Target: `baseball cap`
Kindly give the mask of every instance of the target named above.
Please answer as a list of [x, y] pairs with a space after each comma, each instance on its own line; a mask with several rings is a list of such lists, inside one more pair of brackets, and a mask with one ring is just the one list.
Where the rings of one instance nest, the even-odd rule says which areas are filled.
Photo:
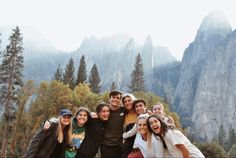
[[67, 115], [72, 116], [72, 112], [68, 109], [62, 109], [59, 114], [59, 115], [63, 116]]

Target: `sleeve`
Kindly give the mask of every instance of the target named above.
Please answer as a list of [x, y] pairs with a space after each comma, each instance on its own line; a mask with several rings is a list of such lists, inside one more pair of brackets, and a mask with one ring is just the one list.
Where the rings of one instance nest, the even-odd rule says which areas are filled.
[[140, 134], [138, 132], [138, 135], [137, 133], [134, 141], [133, 148], [140, 148], [140, 139], [142, 139]]
[[44, 131], [42, 126], [36, 133], [31, 140], [27, 150], [25, 154], [24, 158], [34, 158], [36, 156], [37, 152], [41, 145], [44, 140], [44, 139], [46, 136], [47, 131]]
[[175, 129], [173, 130], [169, 129], [167, 133], [168, 136], [171, 143], [171, 144], [175, 145], [180, 144], [184, 144], [184, 140], [182, 135], [183, 135], [180, 131]]
[[154, 135], [153, 133], [151, 139], [151, 140], [154, 152], [155, 152], [156, 157], [163, 157], [163, 151], [164, 153], [163, 149], [163, 145], [159, 137]]
[[56, 123], [58, 123], [58, 118], [53, 117], [51, 118], [50, 118], [49, 122]]
[[126, 139], [133, 136], [137, 134], [137, 128], [135, 123], [133, 127], [133, 128], [127, 132], [123, 133], [123, 138]]

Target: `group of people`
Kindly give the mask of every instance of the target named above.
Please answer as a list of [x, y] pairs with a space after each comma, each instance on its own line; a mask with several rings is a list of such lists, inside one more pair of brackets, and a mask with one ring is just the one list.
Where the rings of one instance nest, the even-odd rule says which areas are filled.
[[52, 119], [46, 122], [36, 133], [31, 140], [24, 157], [29, 158], [94, 158], [95, 156], [103, 158], [121, 158], [164, 157], [182, 157], [186, 158], [191, 157], [204, 157], [200, 150], [191, 143], [180, 131], [175, 128], [174, 121], [171, 117], [165, 116], [164, 107], [160, 102], [153, 106], [152, 110], [148, 110], [146, 100], [141, 98], [137, 99], [131, 94], [122, 94], [119, 90], [114, 90], [109, 93], [109, 103], [99, 103], [96, 108], [96, 113], [90, 111], [86, 108], [82, 107], [78, 108], [76, 115], [72, 118], [72, 112], [66, 108], [61, 110], [57, 119]]

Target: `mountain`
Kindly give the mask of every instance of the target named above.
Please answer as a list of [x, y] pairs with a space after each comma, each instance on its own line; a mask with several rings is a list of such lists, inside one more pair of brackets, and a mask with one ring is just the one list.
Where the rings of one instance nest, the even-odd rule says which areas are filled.
[[[30, 79], [34, 80], [37, 84], [41, 82], [39, 81], [46, 80], [51, 80], [54, 73], [57, 68], [59, 63], [63, 64], [68, 58], [68, 53], [57, 50], [49, 40], [42, 36], [42, 34], [36, 30], [30, 27], [22, 26], [20, 27], [19, 27], [23, 37], [23, 46], [24, 50], [23, 54], [24, 58], [24, 73], [23, 71], [25, 81]], [[0, 30], [2, 42], [0, 49], [1, 47], [2, 51], [9, 42], [8, 39], [12, 32], [12, 29], [15, 29], [15, 26], [0, 26]]]
[[[233, 88], [232, 80], [235, 76], [232, 72], [236, 68], [234, 64], [236, 58], [232, 58], [235, 53], [235, 44], [232, 42], [235, 40], [235, 36], [229, 23], [226, 16], [220, 11], [213, 11], [203, 19], [202, 23], [193, 42], [189, 44], [188, 48], [185, 50], [180, 69], [179, 81], [176, 88], [172, 108], [180, 114], [183, 126], [193, 128], [201, 138], [205, 138], [212, 139], [217, 133], [221, 123], [228, 129], [230, 124], [236, 129], [236, 124], [234, 120], [236, 119], [236, 112], [234, 92]], [[230, 113], [228, 110], [232, 108]]]
[[[99, 40], [95, 37], [91, 37], [84, 40], [81, 45], [76, 51], [71, 53], [71, 55], [75, 60], [76, 66], [84, 53], [86, 59], [87, 69], [88, 73], [90, 71], [94, 63], [96, 63], [101, 77], [102, 83], [102, 91], [110, 90], [112, 82], [115, 82], [117, 87], [118, 88], [125, 91], [129, 91], [128, 86], [130, 83], [130, 76], [134, 67], [135, 59], [139, 52], [141, 54], [142, 60], [144, 67], [145, 77], [147, 83], [153, 83], [153, 68], [160, 65], [171, 62], [176, 60], [166, 48], [161, 47], [161, 48], [153, 46], [153, 44], [150, 36], [147, 37], [143, 45], [138, 44], [134, 39], [123, 34], [120, 34], [109, 37], [104, 37]], [[147, 84], [148, 91], [150, 90], [152, 84]]]
[[[130, 75], [134, 67], [135, 58], [139, 52], [142, 55], [145, 73], [146, 73], [146, 80], [153, 80], [148, 78], [153, 74], [152, 72], [152, 67], [171, 62], [176, 60], [166, 48], [162, 48], [154, 47], [150, 36], [149, 35], [143, 45], [137, 44], [134, 39], [124, 34], [119, 34], [99, 39], [93, 36], [84, 39], [83, 41], [76, 51], [72, 52], [63, 52], [56, 49], [49, 40], [45, 39], [42, 35], [35, 30], [29, 27], [20, 27], [23, 36], [24, 58], [25, 67], [24, 70], [24, 80], [34, 79], [36, 83], [40, 83], [43, 80], [51, 80], [59, 64], [60, 64], [63, 69], [71, 57], [74, 59], [76, 71], [77, 74], [77, 71], [80, 59], [83, 54], [85, 55], [88, 75], [94, 63], [97, 65], [102, 81], [102, 90], [109, 90], [113, 81], [117, 84], [117, 88], [124, 90], [128, 90], [127, 87], [130, 81]], [[11, 32], [14, 27], [0, 27], [0, 31], [3, 40], [2, 47], [3, 49], [8, 42], [8, 38]]]

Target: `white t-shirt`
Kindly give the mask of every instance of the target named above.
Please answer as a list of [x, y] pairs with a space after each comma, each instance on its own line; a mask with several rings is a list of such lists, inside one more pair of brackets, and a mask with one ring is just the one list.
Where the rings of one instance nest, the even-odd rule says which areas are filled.
[[137, 133], [136, 136], [134, 143], [133, 148], [138, 148], [140, 149], [142, 154], [144, 157], [145, 158], [156, 158], [156, 155], [159, 155], [159, 157], [163, 157], [163, 147], [161, 142], [156, 140], [157, 139], [153, 136], [155, 135], [151, 135], [152, 148], [148, 150], [147, 147], [147, 141], [144, 141], [139, 133]]
[[190, 142], [184, 135], [181, 131], [175, 129], [173, 130], [169, 129], [166, 133], [164, 139], [168, 148], [169, 149], [167, 149], [170, 156], [171, 157], [183, 157], [181, 150], [176, 147], [177, 144], [183, 144], [188, 149], [190, 157], [193, 158], [205, 158], [204, 156], [199, 149]]
[[166, 156], [164, 151], [165, 151], [163, 147], [163, 144], [159, 137], [153, 134], [152, 135], [152, 147], [155, 154], [155, 157], [158, 158], [162, 158]]

